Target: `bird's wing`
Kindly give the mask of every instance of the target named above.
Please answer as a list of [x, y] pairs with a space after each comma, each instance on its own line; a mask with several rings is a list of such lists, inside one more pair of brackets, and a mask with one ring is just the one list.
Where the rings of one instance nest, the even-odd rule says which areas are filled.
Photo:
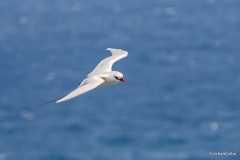
[[57, 100], [56, 103], [65, 101], [75, 97], [84, 93], [93, 89], [97, 87], [105, 81], [102, 78], [95, 76], [92, 77], [86, 78], [84, 81], [84, 85], [80, 85], [78, 88], [71, 92], [67, 95], [63, 97], [62, 98]]
[[113, 71], [112, 70], [112, 65], [117, 61], [127, 56], [128, 54], [128, 52], [120, 49], [108, 48], [107, 49], [107, 50], [111, 51], [112, 55], [112, 56], [106, 58], [99, 63], [92, 72], [87, 75], [88, 77], [100, 74], [107, 72]]

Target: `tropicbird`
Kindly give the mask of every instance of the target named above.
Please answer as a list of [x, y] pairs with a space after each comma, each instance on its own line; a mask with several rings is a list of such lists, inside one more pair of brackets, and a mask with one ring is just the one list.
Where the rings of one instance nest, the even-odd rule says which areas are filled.
[[127, 56], [128, 52], [121, 49], [109, 48], [105, 49], [108, 50], [112, 53], [112, 56], [110, 56], [104, 59], [96, 66], [92, 72], [88, 74], [86, 78], [81, 82], [77, 88], [68, 94], [62, 97], [37, 105], [40, 106], [51, 102], [55, 102], [57, 103], [65, 101], [80, 95], [93, 89], [99, 87], [103, 87], [110, 86], [116, 84], [120, 82], [126, 82], [123, 78], [123, 74], [120, 72], [116, 71], [112, 71], [112, 65], [117, 61]]

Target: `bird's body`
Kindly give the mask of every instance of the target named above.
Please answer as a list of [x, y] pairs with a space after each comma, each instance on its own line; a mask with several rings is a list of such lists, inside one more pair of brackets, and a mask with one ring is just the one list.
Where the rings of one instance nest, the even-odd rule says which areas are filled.
[[110, 50], [112, 54], [112, 56], [106, 58], [99, 63], [92, 72], [88, 74], [86, 78], [82, 81], [76, 89], [65, 96], [62, 97], [39, 105], [40, 106], [51, 102], [55, 102], [57, 103], [65, 101], [75, 97], [91, 90], [98, 87], [103, 87], [110, 86], [116, 84], [120, 82], [126, 82], [123, 78], [123, 74], [120, 72], [116, 71], [112, 71], [112, 65], [117, 61], [127, 56], [129, 52], [119, 49], [109, 48], [106, 50]]

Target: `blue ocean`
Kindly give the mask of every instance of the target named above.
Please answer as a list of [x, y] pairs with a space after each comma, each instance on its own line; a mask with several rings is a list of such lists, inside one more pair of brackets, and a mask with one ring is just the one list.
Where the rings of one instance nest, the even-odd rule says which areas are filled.
[[[240, 36], [240, 0], [131, 0], [107, 0], [95, 1], [73, 0], [1, 0], [0, 5], [0, 150], [0, 160], [219, 160], [225, 160], [240, 159]], [[128, 56], [114, 64], [113, 70], [123, 72], [126, 82], [109, 87], [95, 89], [73, 99], [60, 103], [52, 103], [39, 107], [35, 107], [39, 104], [65, 95], [72, 91], [94, 68], [101, 60], [111, 55], [107, 48], [118, 48], [128, 51]]]

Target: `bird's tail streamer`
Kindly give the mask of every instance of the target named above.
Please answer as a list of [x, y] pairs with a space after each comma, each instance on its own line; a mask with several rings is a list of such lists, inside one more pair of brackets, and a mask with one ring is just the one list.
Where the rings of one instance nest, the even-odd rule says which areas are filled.
[[52, 102], [55, 102], [61, 99], [67, 95], [63, 96], [59, 98], [46, 102], [43, 103], [36, 106], [37, 107], [39, 107]]

